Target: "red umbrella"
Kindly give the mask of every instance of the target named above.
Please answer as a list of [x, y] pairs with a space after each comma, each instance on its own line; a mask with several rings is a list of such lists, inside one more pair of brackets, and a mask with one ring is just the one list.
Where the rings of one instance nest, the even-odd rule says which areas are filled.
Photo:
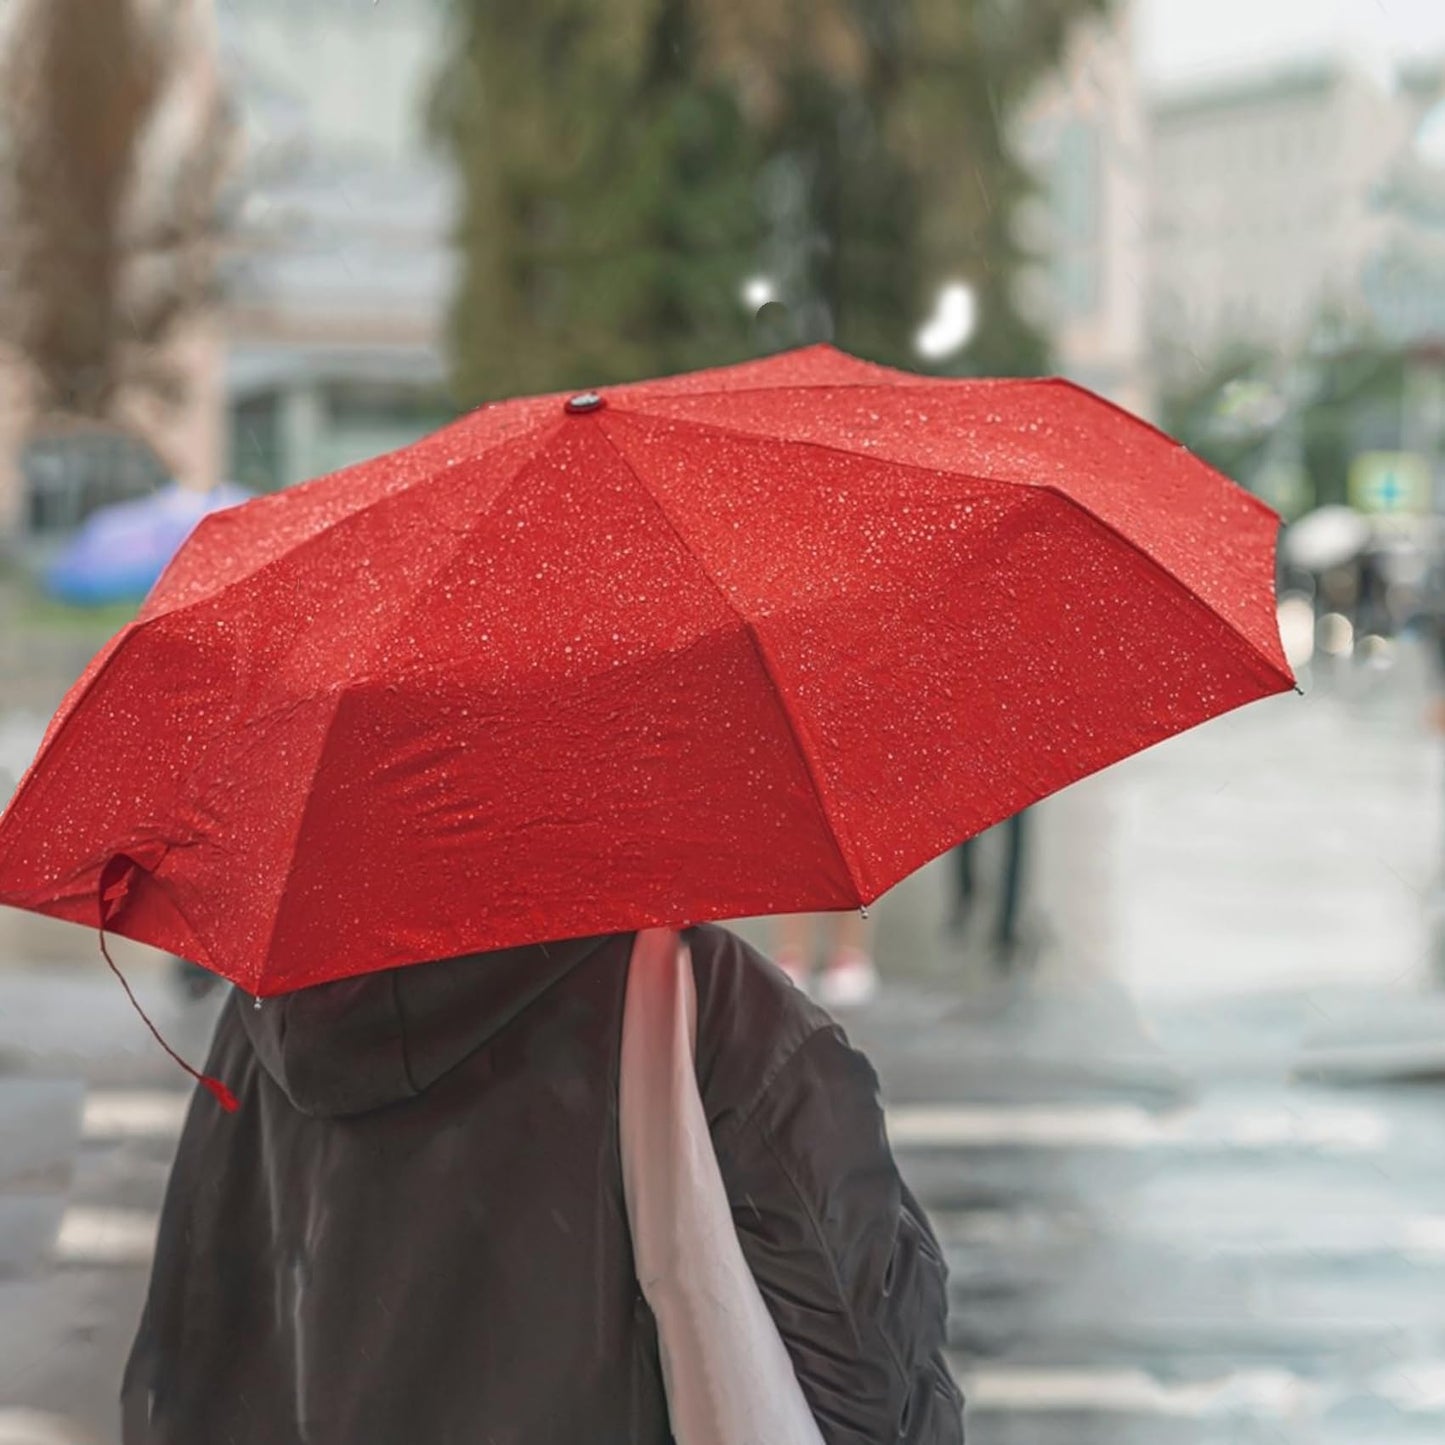
[[71, 690], [0, 826], [0, 901], [95, 925], [103, 887], [113, 929], [198, 961], [259, 996], [414, 961], [539, 940], [681, 921], [863, 905], [944, 849], [1080, 777], [1212, 716], [1293, 685], [1274, 621], [1274, 514], [1165, 436], [1073, 385], [1055, 381], [943, 381], [889, 371], [823, 348], [573, 399], [537, 397], [489, 406], [408, 449], [204, 520], [147, 602]]

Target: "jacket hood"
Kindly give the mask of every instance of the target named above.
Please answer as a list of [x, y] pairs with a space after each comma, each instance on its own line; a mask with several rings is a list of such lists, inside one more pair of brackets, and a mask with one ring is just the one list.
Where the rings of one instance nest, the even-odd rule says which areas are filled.
[[358, 1114], [419, 1095], [518, 1017], [536, 999], [608, 941], [601, 937], [527, 946], [409, 966], [333, 982], [266, 999], [258, 1009], [238, 993], [234, 1001], [259, 1062], [300, 1113], [322, 1117]]

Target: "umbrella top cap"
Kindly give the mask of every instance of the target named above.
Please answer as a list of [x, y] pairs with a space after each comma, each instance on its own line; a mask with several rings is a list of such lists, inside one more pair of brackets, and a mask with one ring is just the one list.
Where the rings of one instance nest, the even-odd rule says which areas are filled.
[[605, 399], [598, 393], [594, 391], [588, 391], [574, 395], [565, 402], [564, 409], [568, 414], [579, 414], [592, 412], [602, 409], [606, 404]]

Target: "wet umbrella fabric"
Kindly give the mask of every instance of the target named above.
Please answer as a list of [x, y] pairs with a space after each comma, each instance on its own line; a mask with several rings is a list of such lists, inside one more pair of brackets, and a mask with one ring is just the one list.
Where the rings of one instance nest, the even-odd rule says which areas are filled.
[[1154, 429], [1066, 382], [931, 380], [862, 363], [824, 346], [733, 368], [612, 389], [599, 399], [530, 398], [489, 406], [410, 448], [203, 521], [135, 620], [108, 645], [69, 694], [0, 826], [0, 901], [94, 925], [102, 883], [115, 930], [194, 959], [260, 996], [395, 965], [526, 942], [713, 918], [863, 905], [941, 851], [1069, 782], [1217, 714], [1292, 685], [1274, 619], [1275, 514]]

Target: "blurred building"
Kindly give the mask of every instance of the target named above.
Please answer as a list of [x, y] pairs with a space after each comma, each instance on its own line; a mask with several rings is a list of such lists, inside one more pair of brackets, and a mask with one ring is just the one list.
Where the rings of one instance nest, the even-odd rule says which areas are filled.
[[[190, 386], [183, 406], [164, 408], [123, 398], [122, 414], [184, 484], [205, 488], [224, 476], [260, 490], [284, 485], [412, 441], [448, 417], [441, 334], [452, 283], [453, 182], [449, 168], [427, 146], [426, 98], [442, 55], [445, 0], [378, 5], [369, 0], [329, 0], [324, 8], [273, 0], [217, 5], [214, 0], [152, 0], [170, 6], [166, 24], [186, 26], [181, 59], [143, 147], [136, 176], [139, 192], [161, 188], [196, 132], [197, 118], [219, 91], [229, 99], [237, 131], [218, 254], [221, 303], [186, 327], [173, 346]], [[42, 530], [134, 489], [126, 455], [97, 473], [91, 444], [82, 476], [56, 486], [16, 461], [34, 425], [20, 367], [0, 360], [0, 533]], [[42, 470], [56, 472], [52, 446]]]
[[[1045, 81], [1022, 112], [1015, 142], [1040, 184], [1039, 196], [1016, 217], [1021, 239], [1041, 260], [1023, 275], [1019, 305], [1051, 336], [1055, 370], [1138, 414], [1151, 415], [1155, 402], [1147, 362], [1145, 315], [1146, 230], [1145, 113], [1135, 56], [1132, 0], [1118, 0], [1107, 20], [1086, 22], [1075, 29], [1058, 72]], [[1115, 826], [1101, 792], [1082, 787], [1035, 808], [1026, 871], [1026, 907], [1045, 907], [1050, 927], [1069, 940], [1074, 960], [1108, 946], [1117, 881], [1104, 846]], [[1083, 859], [1076, 840], [1092, 840]]]
[[1016, 143], [1042, 184], [1041, 196], [1018, 217], [1024, 240], [1044, 261], [1025, 276], [1022, 303], [1051, 336], [1058, 370], [1134, 411], [1148, 414], [1152, 400], [1147, 382], [1144, 277], [1146, 266], [1145, 113], [1135, 61], [1132, 31], [1132, 4], [1120, 1], [1107, 20], [1080, 25], [1071, 39], [1062, 66], [1026, 107]]
[[249, 0], [219, 11], [221, 71], [238, 105], [245, 146], [239, 204], [225, 258], [224, 382], [229, 442], [223, 468], [234, 479], [259, 489], [284, 485], [409, 442], [447, 417], [441, 334], [455, 266], [448, 237], [453, 211], [453, 177], [425, 141], [428, 90], [442, 53], [445, 6], [438, 0], [379, 6], [368, 0], [336, 0], [323, 7], [298, 6], [288, 0]]
[[1362, 290], [1368, 314], [1383, 338], [1394, 344], [1438, 348], [1445, 344], [1445, 60], [1415, 63], [1400, 73], [1395, 100], [1404, 124], [1404, 139], [1371, 193], [1371, 202], [1378, 229], [1362, 273]]
[[[1300, 349], [1322, 316], [1331, 315], [1346, 325], [1369, 329], [1381, 322], [1383, 290], [1374, 280], [1392, 224], [1382, 203], [1387, 181], [1408, 153], [1431, 94], [1439, 94], [1439, 67], [1424, 67], [1389, 78], [1340, 58], [1278, 68], [1156, 97], [1149, 109], [1150, 274], [1149, 297], [1151, 341], [1162, 364], [1179, 355], [1180, 337], [1200, 359], [1215, 356], [1235, 342], [1287, 353]], [[1417, 296], [1384, 304], [1396, 313], [1423, 299]]]
[[[0, 544], [18, 534], [33, 540], [64, 529], [96, 506], [150, 489], [167, 471], [202, 486], [214, 480], [224, 432], [217, 316], [204, 308], [177, 327], [163, 358], [187, 379], [183, 394], [161, 400], [156, 391], [122, 384], [115, 403], [115, 424], [98, 424], [74, 418], [39, 418], [29, 372], [21, 359], [0, 344]], [[213, 0], [139, 0], [139, 11], [163, 29], [176, 63], [139, 144], [134, 188], [128, 202], [128, 221], [143, 227], [167, 216], [167, 199], [182, 183], [197, 140], [216, 108], [221, 82], [217, 67]], [[14, 45], [13, 28], [23, 22], [20, 5], [0, 7], [0, 45]]]

